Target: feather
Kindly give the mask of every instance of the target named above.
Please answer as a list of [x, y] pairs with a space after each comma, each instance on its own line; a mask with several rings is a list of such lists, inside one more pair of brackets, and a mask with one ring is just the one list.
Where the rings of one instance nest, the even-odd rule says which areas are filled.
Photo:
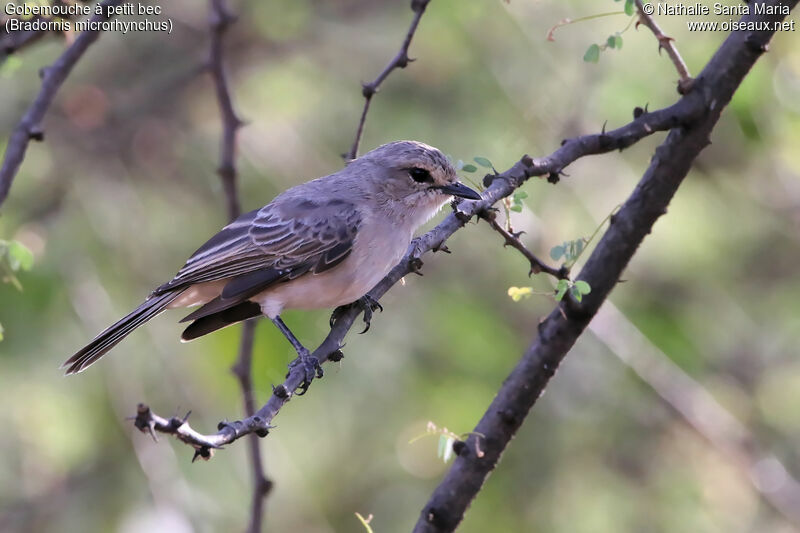
[[185, 329], [181, 336], [182, 341], [189, 341], [217, 330], [241, 321], [261, 315], [261, 310], [259, 305], [255, 302], [245, 301], [215, 314], [204, 316], [196, 320]]
[[72, 356], [61, 367], [68, 367], [65, 374], [72, 374], [80, 372], [95, 362], [135, 329], [164, 310], [171, 301], [178, 297], [183, 290], [178, 290], [150, 297], [133, 311], [100, 333], [87, 345]]

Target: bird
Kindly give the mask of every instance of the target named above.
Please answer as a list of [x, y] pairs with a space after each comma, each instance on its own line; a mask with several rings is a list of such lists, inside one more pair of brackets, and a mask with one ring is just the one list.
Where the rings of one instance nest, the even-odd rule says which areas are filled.
[[79, 350], [62, 365], [67, 374], [79, 373], [94, 363], [134, 330], [167, 309], [200, 306], [180, 321], [189, 322], [180, 339], [186, 342], [233, 324], [262, 315], [269, 318], [293, 346], [306, 373], [302, 386], [304, 393], [315, 376], [322, 377], [320, 363], [298, 340], [281, 318], [282, 310], [339, 308], [346, 305], [361, 305], [368, 326], [372, 311], [381, 306], [366, 294], [402, 259], [417, 229], [433, 217], [440, 208], [454, 197], [480, 201], [480, 194], [459, 181], [452, 163], [440, 150], [421, 142], [405, 140], [387, 143], [351, 161], [339, 171], [289, 188], [264, 206], [237, 217], [196, 250], [172, 279], [156, 288], [137, 308], [98, 334], [91, 342]]

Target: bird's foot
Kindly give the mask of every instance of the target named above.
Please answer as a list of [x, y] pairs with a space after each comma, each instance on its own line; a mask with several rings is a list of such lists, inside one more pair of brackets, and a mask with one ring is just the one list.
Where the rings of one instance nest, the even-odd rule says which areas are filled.
[[383, 307], [379, 302], [368, 294], [362, 297], [361, 299], [357, 300], [356, 305], [359, 305], [363, 311], [365, 327], [361, 334], [365, 333], [369, 330], [374, 312], [375, 311], [383, 312]]
[[347, 311], [355, 307], [357, 307], [363, 311], [364, 315], [365, 328], [360, 334], [366, 333], [369, 330], [374, 311], [383, 311], [382, 305], [374, 298], [368, 294], [353, 302], [343, 306], [337, 307], [333, 312], [330, 319], [330, 326], [333, 327], [338, 319]]
[[295, 393], [299, 396], [305, 394], [310, 386], [314, 378], [322, 378], [324, 374], [322, 367], [318, 359], [306, 350], [305, 353], [298, 353], [299, 357], [290, 363], [289, 366], [290, 373], [296, 366], [301, 366], [304, 372], [304, 377], [303, 382], [298, 387], [300, 392]]

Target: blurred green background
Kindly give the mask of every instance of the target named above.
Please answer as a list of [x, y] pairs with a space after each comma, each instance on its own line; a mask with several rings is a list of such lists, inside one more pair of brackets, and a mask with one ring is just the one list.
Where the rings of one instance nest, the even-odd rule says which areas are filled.
[[[178, 343], [180, 312], [170, 311], [139, 330], [86, 373], [66, 379], [57, 368], [68, 356], [174, 274], [191, 252], [226, 222], [217, 168], [221, 127], [211, 80], [198, 69], [208, 56], [207, 4], [188, 0], [162, 2], [174, 33], [103, 34], [65, 83], [45, 121], [46, 142], [32, 144], [0, 218], [0, 239], [19, 239], [35, 252], [35, 268], [19, 276], [25, 291], [0, 284], [0, 405], [0, 531], [238, 531], [248, 522], [250, 483], [245, 442], [230, 446], [208, 462], [191, 464], [192, 450], [164, 436], [157, 444], [125, 420], [142, 400], [164, 415], [192, 413], [193, 427], [210, 432], [222, 418], [242, 416], [239, 387], [229, 371], [238, 345], [239, 326], [188, 344]], [[601, 334], [589, 332], [575, 346], [466, 516], [460, 531], [637, 532], [795, 531], [798, 525], [768, 501], [771, 494], [799, 494], [792, 475], [800, 476], [800, 299], [800, 50], [795, 33], [779, 34], [736, 95], [666, 216], [658, 222], [608, 302], [621, 312]], [[276, 429], [261, 442], [268, 474], [276, 483], [266, 505], [266, 531], [364, 531], [353, 513], [373, 514], [376, 533], [408, 531], [447, 466], [437, 456], [435, 435], [410, 444], [430, 420], [457, 433], [470, 431], [554, 304], [545, 294], [514, 303], [507, 295], [509, 285], [551, 290], [550, 279], [527, 279], [527, 263], [483, 223], [460, 230], [448, 244], [454, 254], [427, 257], [422, 278], [414, 276], [388, 293], [368, 335], [349, 335], [344, 360], [275, 419]], [[635, 106], [663, 107], [676, 101], [674, 68], [645, 28], [626, 30], [622, 50], [604, 50], [597, 65], [581, 60], [587, 47], [626, 27], [630, 19], [622, 14], [562, 27], [548, 43], [546, 31], [560, 20], [623, 9], [614, 1], [432, 0], [410, 50], [417, 62], [391, 76], [373, 102], [361, 150], [404, 137], [431, 143], [458, 160], [485, 155], [502, 171], [524, 154], [547, 155], [567, 137], [628, 123]], [[249, 121], [238, 139], [243, 209], [258, 208], [288, 186], [340, 169], [361, 112], [360, 80], [371, 80], [396, 52], [411, 18], [408, 2], [282, 0], [231, 4], [240, 17], [225, 43], [236, 108]], [[654, 135], [626, 151], [579, 160], [556, 187], [536, 178], [526, 185], [525, 210], [511, 218], [527, 245], [544, 258], [555, 244], [588, 235], [631, 192], [663, 135]], [[0, 68], [0, 144], [10, 132], [40, 87], [37, 71], [63, 51], [63, 39], [51, 36], [6, 60]], [[253, 376], [259, 405], [281, 379], [293, 351], [271, 324], [259, 323]], [[726, 34], [687, 32], [684, 17], [662, 17], [657, 20], [676, 41], [692, 73], [698, 73]], [[694, 429], [628, 365], [635, 360], [677, 364], [659, 378], [703, 425], [723, 430], [716, 440]], [[284, 318], [307, 346], [315, 346], [327, 332], [328, 312], [285, 314]], [[725, 409], [743, 424], [739, 429], [722, 416]], [[706, 391], [724, 410], [708, 410]]]

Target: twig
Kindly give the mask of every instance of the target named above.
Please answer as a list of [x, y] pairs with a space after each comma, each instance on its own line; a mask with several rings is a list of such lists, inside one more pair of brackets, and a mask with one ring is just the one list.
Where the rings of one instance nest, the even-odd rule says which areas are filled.
[[[11, 31], [6, 32], [4, 27], [0, 33], [0, 65], [2, 65], [9, 56], [16, 53], [24, 47], [33, 43], [48, 34], [53, 33], [48, 31], [25, 30]], [[30, 19], [32, 22], [43, 18], [37, 15]], [[0, 19], [1, 24], [4, 19]]]
[[362, 84], [362, 93], [365, 99], [365, 102], [357, 129], [356, 135], [350, 150], [345, 156], [346, 160], [351, 160], [357, 157], [366, 119], [369, 109], [372, 97], [379, 90], [380, 86], [393, 70], [397, 68], [404, 68], [415, 59], [408, 58], [408, 50], [421, 18], [430, 0], [411, 0], [411, 8], [414, 13], [412, 21], [399, 51], [372, 82]]
[[[420, 533], [453, 531], [461, 521], [466, 510], [499, 460], [502, 453], [568, 352], [618, 281], [622, 272], [657, 219], [666, 212], [666, 208], [700, 151], [709, 144], [709, 136], [723, 109], [756, 60], [762, 55], [774, 31], [736, 32], [731, 34], [702, 71], [691, 91], [680, 102], [689, 101], [694, 95], [703, 94], [705, 112], [692, 124], [672, 129], [667, 138], [657, 149], [649, 167], [634, 191], [615, 216], [578, 277], [591, 285], [593, 291], [578, 302], [570, 297], [565, 298], [538, 327], [538, 336], [503, 384], [473, 432], [486, 435], [481, 439], [482, 457], [472, 453], [475, 436], [469, 437], [449, 471], [421, 512], [414, 531]], [[746, 15], [743, 22], [782, 20], [781, 16]], [[798, 0], [789, 0], [782, 3], [793, 7]]]
[[558, 279], [569, 279], [569, 269], [564, 266], [558, 269], [551, 267], [543, 262], [524, 245], [519, 238], [519, 234], [523, 232], [513, 233], [508, 231], [496, 221], [496, 213], [492, 210], [486, 210], [478, 214], [478, 216], [489, 223], [492, 228], [504, 238], [504, 246], [511, 246], [519, 251], [529, 261], [530, 265], [529, 275], [544, 272]]
[[224, 0], [210, 0], [211, 9], [210, 20], [210, 50], [208, 67], [214, 84], [223, 124], [223, 132], [220, 151], [220, 164], [218, 170], [224, 189], [229, 217], [232, 220], [239, 216], [241, 209], [237, 191], [235, 162], [236, 152], [236, 138], [238, 130], [243, 124], [234, 111], [223, 60], [223, 37], [227, 29], [236, 19], [230, 12]]
[[[223, 38], [228, 28], [236, 19], [228, 9], [225, 0], [210, 0], [210, 51], [208, 67], [214, 83], [223, 126], [219, 172], [223, 185], [229, 217], [232, 221], [242, 213], [237, 188], [236, 153], [236, 138], [238, 130], [243, 124], [234, 111], [223, 59]], [[261, 533], [263, 520], [264, 502], [273, 485], [272, 481], [265, 475], [262, 456], [257, 435], [253, 435], [248, 439], [249, 453], [253, 479], [249, 533]], [[252, 358], [256, 320], [248, 320], [243, 324], [237, 361], [231, 369], [239, 382], [242, 392], [245, 417], [252, 417], [255, 412], [255, 402], [252, 384]]]
[[694, 81], [690, 74], [687, 66], [678, 51], [674, 43], [674, 39], [664, 34], [663, 32], [652, 16], [645, 13], [641, 0], [635, 0], [639, 18], [636, 25], [643, 24], [650, 29], [655, 36], [659, 43], [659, 53], [662, 48], [666, 50], [679, 75], [678, 90], [680, 94], [686, 94], [690, 89]]
[[[9, 139], [0, 171], [0, 207], [6, 199], [13, 181], [24, 159], [30, 139], [39, 141], [43, 140], [44, 134], [41, 123], [58, 90], [72, 70], [75, 65], [92, 43], [96, 41], [101, 33], [101, 29], [86, 29], [75, 40], [50, 67], [42, 68], [42, 88], [13, 131]], [[100, 4], [105, 8], [121, 4], [124, 0], [105, 0]], [[103, 14], [95, 15], [91, 18], [92, 22], [106, 21], [108, 17], [104, 8]]]

